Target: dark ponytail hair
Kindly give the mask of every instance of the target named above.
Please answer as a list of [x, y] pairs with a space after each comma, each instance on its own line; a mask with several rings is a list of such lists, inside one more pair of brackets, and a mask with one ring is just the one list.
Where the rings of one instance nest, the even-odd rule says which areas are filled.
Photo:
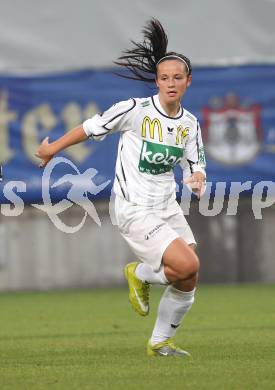
[[[150, 82], [154, 82], [156, 77], [158, 63], [165, 59], [165, 57], [169, 56], [166, 60], [178, 58], [184, 62], [188, 75], [192, 73], [191, 61], [186, 57], [180, 54], [173, 52], [167, 52], [168, 38], [160, 22], [153, 17], [146, 25], [142, 31], [144, 37], [143, 44], [130, 40], [134, 47], [131, 49], [126, 49], [114, 64], [127, 68], [133, 75], [127, 75], [117, 74], [120, 76], [130, 79]], [[154, 75], [153, 77], [148, 76], [150, 75]]]

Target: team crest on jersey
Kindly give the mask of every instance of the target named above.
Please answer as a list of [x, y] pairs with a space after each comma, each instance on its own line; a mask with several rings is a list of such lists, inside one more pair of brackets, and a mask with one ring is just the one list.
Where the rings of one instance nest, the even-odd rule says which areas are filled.
[[245, 164], [256, 156], [260, 149], [261, 143], [260, 108], [258, 105], [251, 105], [241, 104], [235, 95], [231, 94], [224, 99], [214, 99], [209, 107], [203, 108], [204, 124], [203, 128], [205, 147], [207, 152], [210, 157], [222, 163], [232, 165]]
[[176, 141], [176, 145], [183, 144], [184, 144], [185, 139], [189, 134], [189, 129], [190, 128], [186, 127], [185, 128], [181, 125], [177, 127]]

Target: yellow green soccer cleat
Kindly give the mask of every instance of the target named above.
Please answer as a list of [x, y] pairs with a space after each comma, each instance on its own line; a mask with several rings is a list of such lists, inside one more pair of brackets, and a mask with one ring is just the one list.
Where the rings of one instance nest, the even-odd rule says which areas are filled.
[[191, 355], [187, 352], [178, 347], [175, 346], [172, 339], [171, 338], [167, 340], [153, 345], [149, 341], [147, 345], [147, 352], [148, 356], [152, 357], [155, 356], [173, 356], [186, 357], [190, 357]]
[[150, 283], [144, 283], [135, 276], [135, 270], [139, 262], [134, 262], [126, 265], [124, 269], [125, 278], [127, 279], [129, 287], [129, 300], [133, 308], [139, 315], [144, 316], [148, 315], [149, 311], [149, 297]]

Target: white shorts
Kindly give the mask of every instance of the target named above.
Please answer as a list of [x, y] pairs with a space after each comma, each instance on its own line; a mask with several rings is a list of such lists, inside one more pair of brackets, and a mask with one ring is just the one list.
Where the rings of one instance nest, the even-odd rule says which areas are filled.
[[153, 208], [146, 208], [129, 202], [116, 195], [115, 206], [116, 222], [117, 222], [120, 232], [129, 245], [132, 250], [140, 260], [151, 265], [155, 271], [159, 270], [164, 252], [171, 242], [180, 237], [188, 244], [196, 244], [194, 236], [190, 227], [185, 218], [181, 209], [176, 200], [172, 201], [166, 209], [162, 210], [157, 210]]

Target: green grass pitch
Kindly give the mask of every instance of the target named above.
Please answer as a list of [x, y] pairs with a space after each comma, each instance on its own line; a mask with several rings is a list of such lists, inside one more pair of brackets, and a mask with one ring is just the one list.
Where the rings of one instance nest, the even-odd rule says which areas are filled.
[[191, 352], [192, 356], [190, 360], [174, 358], [150, 358], [146, 356], [146, 344], [154, 322], [158, 301], [163, 289], [153, 288], [151, 296], [151, 314], [145, 318], [138, 317], [131, 309], [128, 301], [126, 289], [69, 291], [38, 293], [0, 293], [0, 389], [24, 390], [55, 389], [130, 389], [182, 389], [220, 389], [260, 390], [275, 389], [275, 286], [250, 284], [231, 286], [202, 286], [198, 288], [196, 303], [185, 319], [183, 327], [179, 329], [176, 340], [179, 345]]

